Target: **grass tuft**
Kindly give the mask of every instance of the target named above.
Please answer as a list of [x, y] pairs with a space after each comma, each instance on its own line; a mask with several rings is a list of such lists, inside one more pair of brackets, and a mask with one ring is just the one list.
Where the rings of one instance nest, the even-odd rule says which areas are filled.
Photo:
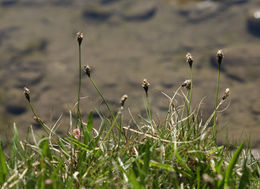
[[[29, 89], [25, 88], [24, 93], [35, 119], [45, 129], [45, 134], [37, 140], [32, 127], [28, 130], [28, 138], [21, 140], [15, 124], [13, 137], [10, 152], [5, 154], [0, 143], [0, 184], [2, 188], [126, 188], [132, 188], [136, 189], [151, 188], [215, 188], [219, 189], [226, 188], [260, 188], [260, 173], [259, 160], [255, 159], [250, 150], [245, 147], [243, 142], [233, 153], [228, 146], [216, 144], [217, 111], [229, 97], [229, 89], [226, 90], [222, 98], [218, 100], [220, 68], [218, 72], [216, 95], [216, 104], [212, 113], [207, 120], [203, 120], [200, 112], [200, 105], [192, 107], [192, 66], [193, 60], [190, 54], [186, 56], [190, 67], [191, 79], [187, 80], [171, 95], [163, 93], [169, 100], [168, 110], [164, 121], [156, 122], [153, 118], [148, 94], [149, 84], [146, 78], [142, 83], [146, 96], [147, 118], [143, 118], [138, 122], [133, 120], [133, 125], [129, 126], [122, 118], [127, 95], [122, 96], [118, 110], [113, 110], [104, 96], [93, 80], [90, 67], [85, 65], [84, 69], [90, 82], [103, 100], [109, 113], [109, 117], [102, 117], [100, 114], [101, 126], [95, 125], [92, 111], [88, 116], [87, 120], [83, 120], [80, 109], [81, 69], [81, 45], [83, 37], [83, 33], [78, 33], [79, 53], [79, 77], [78, 100], [76, 112], [70, 111], [70, 121], [67, 135], [62, 137], [55, 133], [56, 123], [52, 128], [44, 123], [37, 114], [33, 105]], [[183, 104], [177, 106], [176, 99], [181, 97]], [[223, 57], [219, 50], [218, 57], [219, 66]], [[187, 89], [186, 96], [182, 87]], [[73, 114], [76, 120], [73, 126]]]

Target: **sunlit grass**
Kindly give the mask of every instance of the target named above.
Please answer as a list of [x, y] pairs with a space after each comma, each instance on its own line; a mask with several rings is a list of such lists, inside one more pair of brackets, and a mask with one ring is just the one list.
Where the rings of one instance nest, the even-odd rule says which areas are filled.
[[[217, 145], [215, 127], [218, 127], [217, 116], [217, 111], [229, 97], [229, 89], [223, 92], [219, 99], [219, 71], [218, 76], [216, 95], [216, 104], [213, 111], [207, 120], [202, 120], [200, 113], [200, 105], [192, 107], [192, 90], [193, 86], [192, 77], [191, 55], [187, 56], [187, 61], [190, 65], [191, 79], [186, 81], [171, 94], [162, 93], [162, 98], [168, 98], [169, 102], [167, 113], [163, 122], [157, 123], [153, 118], [149, 96], [149, 82], [145, 79], [139, 87], [143, 87], [146, 104], [147, 115], [142, 117], [140, 122], [133, 120], [131, 127], [121, 119], [124, 113], [124, 106], [127, 101], [128, 96], [124, 95], [121, 99], [119, 110], [113, 110], [91, 76], [91, 70], [89, 66], [83, 66], [88, 80], [92, 84], [106, 105], [109, 114], [106, 118], [100, 115], [101, 127], [94, 125], [92, 112], [88, 115], [88, 119], [84, 120], [80, 110], [81, 68], [81, 43], [84, 35], [77, 35], [82, 38], [79, 44], [79, 83], [77, 108], [76, 112], [70, 111], [70, 124], [66, 137], [62, 137], [55, 133], [56, 124], [52, 127], [46, 125], [35, 111], [29, 89], [25, 88], [25, 96], [34, 116], [35, 121], [41, 124], [46, 134], [37, 140], [32, 127], [28, 128], [27, 139], [20, 140], [15, 123], [12, 143], [9, 154], [5, 154], [0, 144], [0, 185], [4, 188], [124, 188], [246, 188], [260, 188], [259, 178], [260, 174], [259, 162], [251, 153], [250, 149], [246, 148], [244, 142], [234, 151], [230, 150], [228, 146]], [[176, 105], [177, 98], [182, 100]]]

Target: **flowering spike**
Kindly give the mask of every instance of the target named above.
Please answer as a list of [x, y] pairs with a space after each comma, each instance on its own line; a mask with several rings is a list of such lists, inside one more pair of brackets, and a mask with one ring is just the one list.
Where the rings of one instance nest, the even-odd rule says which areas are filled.
[[85, 65], [83, 68], [84, 71], [88, 77], [90, 77], [91, 69], [89, 65]]
[[191, 87], [191, 80], [185, 80], [183, 84], [180, 86], [185, 87], [189, 90]]
[[222, 98], [223, 100], [227, 99], [230, 94], [230, 89], [228, 88], [226, 88], [225, 92]]
[[29, 103], [30, 103], [30, 90], [26, 87], [24, 87], [24, 92], [25, 96]]
[[190, 53], [187, 53], [186, 56], [186, 62], [190, 64], [189, 65], [191, 68], [193, 63], [193, 58]]
[[218, 50], [217, 55], [217, 61], [219, 65], [221, 65], [224, 55], [222, 50]]
[[128, 97], [129, 96], [125, 94], [125, 95], [122, 96], [120, 101], [121, 107], [124, 107], [125, 101], [126, 101]]
[[83, 33], [82, 32], [78, 32], [77, 35], [77, 40], [79, 45], [81, 45], [83, 38]]
[[149, 89], [150, 83], [146, 80], [148, 79], [144, 79], [142, 83], [142, 86], [147, 94], [148, 91], [148, 87]]

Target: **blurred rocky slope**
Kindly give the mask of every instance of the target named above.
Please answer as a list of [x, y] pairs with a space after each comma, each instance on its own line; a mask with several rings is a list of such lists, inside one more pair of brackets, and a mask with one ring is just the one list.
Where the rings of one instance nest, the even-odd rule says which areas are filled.
[[[88, 64], [94, 68], [93, 76], [98, 85], [115, 108], [119, 105], [119, 99], [126, 92], [129, 97], [127, 105], [133, 113], [144, 113], [143, 89], [139, 86], [143, 78], [147, 78], [151, 84], [151, 96], [152, 110], [156, 119], [163, 117], [167, 109], [167, 99], [160, 93], [163, 91], [171, 95], [184, 80], [189, 78], [188, 66], [185, 62], [185, 54], [190, 51], [195, 59], [194, 68], [194, 105], [198, 104], [202, 97], [206, 96], [203, 108], [204, 114], [212, 110], [214, 103], [216, 80], [216, 69], [215, 54], [218, 49], [222, 48], [225, 54], [221, 79], [221, 94], [228, 86], [231, 90], [231, 100], [229, 109], [224, 112], [219, 126], [222, 130], [219, 135], [220, 141], [224, 141], [226, 129], [231, 139], [251, 137], [253, 146], [260, 148], [260, 139], [258, 135], [260, 131], [260, 91], [259, 86], [260, 74], [260, 2], [256, 0], [221, 0], [217, 1], [165, 0], [77, 0], [73, 1], [67, 0], [0, 0], [0, 79], [1, 83], [0, 98], [1, 137], [4, 141], [10, 134], [12, 122], [16, 122], [20, 130], [25, 132], [31, 123], [36, 130], [41, 131], [40, 127], [33, 122], [32, 115], [25, 102], [22, 89], [25, 85], [31, 89], [32, 100], [41, 118], [51, 125], [63, 114], [63, 118], [60, 124], [59, 131], [66, 131], [68, 127], [68, 113], [76, 101], [77, 81], [77, 45], [74, 34], [79, 30], [85, 33], [83, 49], [83, 64]], [[105, 113], [104, 105], [94, 89], [84, 76], [82, 93], [83, 99], [82, 111], [85, 115], [96, 108]]]

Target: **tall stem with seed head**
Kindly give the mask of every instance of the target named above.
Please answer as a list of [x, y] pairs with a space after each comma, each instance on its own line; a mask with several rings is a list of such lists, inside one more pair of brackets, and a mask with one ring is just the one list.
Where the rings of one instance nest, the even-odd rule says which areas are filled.
[[[192, 68], [193, 62], [193, 58], [190, 53], [187, 53], [186, 56], [186, 61], [189, 65], [190, 69], [190, 87], [188, 95], [189, 93], [189, 97], [188, 97], [189, 99], [187, 113], [187, 118], [190, 114], [191, 103], [192, 97], [192, 92], [193, 84], [193, 80], [192, 76], [193, 78]], [[190, 121], [188, 117], [187, 122], [188, 126], [188, 130], [190, 130]]]
[[[91, 73], [91, 68], [87, 65], [88, 66], [84, 66], [83, 69], [86, 74], [90, 80], [92, 84], [102, 99], [106, 106], [109, 112], [113, 119], [113, 120], [117, 120], [114, 118], [116, 118], [113, 111], [112, 110], [109, 105], [107, 101], [104, 96], [100, 90], [97, 86], [93, 79], [92, 80]], [[123, 132], [120, 128], [117, 121], [115, 122], [116, 126], [121, 133], [123, 133]]]
[[219, 90], [220, 74], [221, 64], [224, 56], [222, 50], [218, 50], [217, 55], [218, 69], [217, 80], [216, 95], [215, 107], [214, 116], [213, 131], [213, 136], [215, 140], [216, 137], [215, 129], [216, 125], [217, 113], [218, 102]]
[[78, 32], [77, 34], [77, 38], [79, 51], [78, 50], [79, 54], [79, 58], [78, 60], [79, 62], [78, 67], [79, 65], [78, 70], [79, 74], [78, 85], [78, 93], [77, 108], [77, 122], [76, 126], [77, 126], [79, 121], [80, 121], [80, 126], [81, 124], [81, 120], [80, 105], [80, 98], [81, 84], [81, 80], [82, 76], [81, 71], [81, 45], [83, 38], [83, 34], [82, 32]]
[[142, 86], [145, 91], [146, 97], [147, 108], [148, 116], [149, 120], [152, 121], [151, 111], [149, 98], [148, 94], [148, 90], [150, 85], [148, 81], [146, 80], [148, 79], [144, 79], [142, 83]]

